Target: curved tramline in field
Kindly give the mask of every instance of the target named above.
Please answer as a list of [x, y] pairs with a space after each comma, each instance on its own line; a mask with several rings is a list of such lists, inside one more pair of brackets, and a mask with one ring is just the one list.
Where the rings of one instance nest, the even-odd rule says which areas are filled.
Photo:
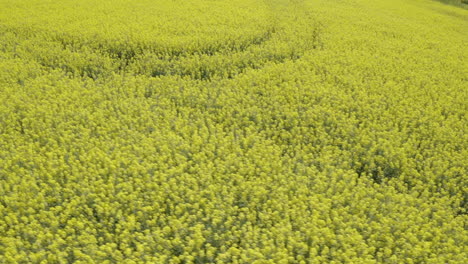
[[[304, 16], [306, 12], [297, 7], [283, 6], [273, 3], [263, 3], [259, 1], [236, 1], [229, 3], [223, 1], [192, 3], [181, 1], [177, 3], [178, 8], [174, 10], [174, 1], [159, 1], [157, 5], [148, 1], [133, 5], [131, 1], [104, 1], [94, 8], [88, 8], [93, 2], [83, 1], [68, 4], [60, 3], [48, 3], [39, 1], [29, 9], [29, 13], [17, 7], [17, 16], [5, 18], [2, 27], [10, 41], [23, 44], [28, 53], [22, 55], [31, 57], [43, 66], [62, 69], [74, 75], [86, 76], [96, 79], [99, 75], [114, 72], [129, 72], [153, 76], [175, 75], [204, 80], [215, 78], [229, 78], [250, 68], [259, 68], [270, 62], [277, 63], [300, 57], [305, 50], [318, 48], [321, 44], [319, 37], [320, 25], [310, 17]], [[310, 28], [300, 27], [306, 23]]]
[[137, 0], [90, 1], [0, 0], [0, 263], [467, 263], [467, 202], [467, 47], [468, 10], [430, 0], [233, 0]]

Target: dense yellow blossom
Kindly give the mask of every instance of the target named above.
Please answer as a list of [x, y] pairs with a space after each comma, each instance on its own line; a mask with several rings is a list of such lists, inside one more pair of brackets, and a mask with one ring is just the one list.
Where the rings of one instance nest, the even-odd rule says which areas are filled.
[[0, 263], [442, 263], [468, 263], [468, 234], [467, 119], [468, 111], [468, 10], [430, 0], [83, 0], [0, 0]]

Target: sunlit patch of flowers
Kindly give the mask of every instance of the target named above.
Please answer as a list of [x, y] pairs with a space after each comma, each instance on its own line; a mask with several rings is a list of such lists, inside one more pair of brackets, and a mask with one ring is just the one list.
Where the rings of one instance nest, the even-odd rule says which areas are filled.
[[89, 1], [0, 0], [0, 263], [422, 263], [466, 263], [467, 257], [467, 117], [467, 10], [432, 1], [372, 0], [233, 0], [138, 0]]

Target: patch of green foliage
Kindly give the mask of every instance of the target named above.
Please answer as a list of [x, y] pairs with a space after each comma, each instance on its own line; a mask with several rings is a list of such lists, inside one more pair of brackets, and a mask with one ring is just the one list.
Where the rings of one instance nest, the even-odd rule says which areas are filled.
[[408, 263], [467, 263], [468, 222], [467, 141], [468, 11], [433, 1], [419, 0], [137, 0], [0, 0], [0, 263]]
[[448, 4], [464, 8], [466, 8], [464, 9], [468, 8], [468, 0], [437, 0], [437, 1]]

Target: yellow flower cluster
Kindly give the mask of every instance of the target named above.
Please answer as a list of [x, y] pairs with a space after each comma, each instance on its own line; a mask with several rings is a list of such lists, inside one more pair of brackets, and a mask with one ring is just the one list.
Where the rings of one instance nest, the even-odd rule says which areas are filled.
[[287, 263], [468, 263], [468, 211], [467, 142], [468, 10], [427, 0], [101, 0], [0, 0], [0, 264], [7, 263]]

